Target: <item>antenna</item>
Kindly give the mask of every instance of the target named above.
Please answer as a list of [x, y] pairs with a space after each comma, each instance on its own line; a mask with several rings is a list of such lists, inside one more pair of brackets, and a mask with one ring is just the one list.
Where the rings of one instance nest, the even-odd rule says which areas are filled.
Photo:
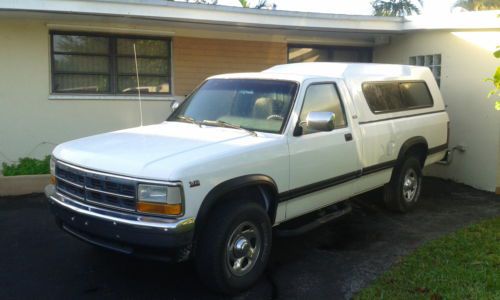
[[140, 119], [140, 125], [142, 128], [143, 124], [143, 118], [142, 103], [141, 94], [139, 77], [138, 68], [137, 56], [136, 51], [136, 46], [134, 42], [133, 46], [134, 50], [134, 55], [136, 74], [137, 84], [137, 88], [139, 100]]

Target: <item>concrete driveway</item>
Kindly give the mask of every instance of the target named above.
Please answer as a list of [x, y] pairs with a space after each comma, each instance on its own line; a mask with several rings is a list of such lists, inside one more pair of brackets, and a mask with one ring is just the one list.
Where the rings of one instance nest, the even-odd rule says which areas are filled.
[[[425, 178], [420, 206], [411, 213], [404, 215], [387, 212], [380, 203], [381, 192], [373, 192], [353, 201], [353, 212], [344, 218], [299, 237], [274, 240], [271, 262], [266, 274], [253, 289], [240, 295], [234, 299], [336, 299], [349, 298], [406, 255], [426, 241], [436, 238], [479, 220], [500, 215], [500, 197], [451, 182], [432, 178]], [[57, 228], [47, 208], [46, 201], [42, 195], [0, 198], [0, 298], [124, 298], [203, 299], [221, 299], [201, 285], [190, 263], [171, 265], [159, 262], [141, 260], [101, 250], [75, 239]]]

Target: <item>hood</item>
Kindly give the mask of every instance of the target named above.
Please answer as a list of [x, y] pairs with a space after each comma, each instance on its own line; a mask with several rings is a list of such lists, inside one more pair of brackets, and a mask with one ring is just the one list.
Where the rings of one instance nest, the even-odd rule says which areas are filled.
[[[135, 177], [154, 179], [161, 179], [149, 175], [145, 171], [148, 167], [156, 162], [167, 161], [166, 165], [178, 165], [177, 156], [184, 156], [193, 150], [198, 153], [211, 146], [222, 144], [219, 151], [229, 151], [232, 145], [237, 145], [236, 140], [247, 139], [259, 139], [242, 130], [207, 126], [200, 127], [194, 124], [175, 122], [165, 122], [160, 124], [129, 129], [92, 136], [67, 142], [57, 146], [53, 153], [56, 159], [81, 167], [104, 172]], [[163, 175], [168, 177], [168, 166]]]

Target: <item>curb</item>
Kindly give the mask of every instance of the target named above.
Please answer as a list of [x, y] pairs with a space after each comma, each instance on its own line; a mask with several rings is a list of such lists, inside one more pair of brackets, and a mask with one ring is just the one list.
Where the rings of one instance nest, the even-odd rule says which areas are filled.
[[13, 196], [29, 194], [34, 193], [43, 193], [45, 186], [49, 184], [50, 178], [50, 174], [44, 174], [42, 175], [31, 175], [9, 176], [0, 176], [0, 196]]

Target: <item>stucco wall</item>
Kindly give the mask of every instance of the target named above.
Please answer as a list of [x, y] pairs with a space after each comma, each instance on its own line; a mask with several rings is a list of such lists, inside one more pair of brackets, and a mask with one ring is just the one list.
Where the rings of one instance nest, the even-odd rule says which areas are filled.
[[494, 191], [500, 180], [498, 172], [500, 165], [499, 143], [500, 137], [500, 112], [494, 110], [494, 100], [485, 98], [491, 88], [491, 84], [485, 83], [483, 79], [491, 76], [499, 62], [492, 56], [492, 51], [500, 39], [500, 31], [480, 32], [466, 32], [429, 31], [425, 32], [414, 32], [399, 36], [393, 37], [389, 45], [374, 48], [374, 62], [408, 64], [410, 56], [419, 55], [442, 54], [441, 89], [451, 120], [451, 133], [450, 146], [462, 145], [466, 147], [466, 152], [462, 153], [456, 152], [453, 163], [448, 166], [436, 165], [426, 170], [431, 174], [448, 178], [485, 190]]
[[210, 39], [191, 38], [183, 37], [174, 37], [173, 44], [174, 86], [175, 92], [179, 95], [184, 95], [188, 93], [202, 81], [209, 76], [223, 73], [260, 71], [274, 65], [286, 63], [287, 59], [287, 48], [286, 43], [232, 40]]

